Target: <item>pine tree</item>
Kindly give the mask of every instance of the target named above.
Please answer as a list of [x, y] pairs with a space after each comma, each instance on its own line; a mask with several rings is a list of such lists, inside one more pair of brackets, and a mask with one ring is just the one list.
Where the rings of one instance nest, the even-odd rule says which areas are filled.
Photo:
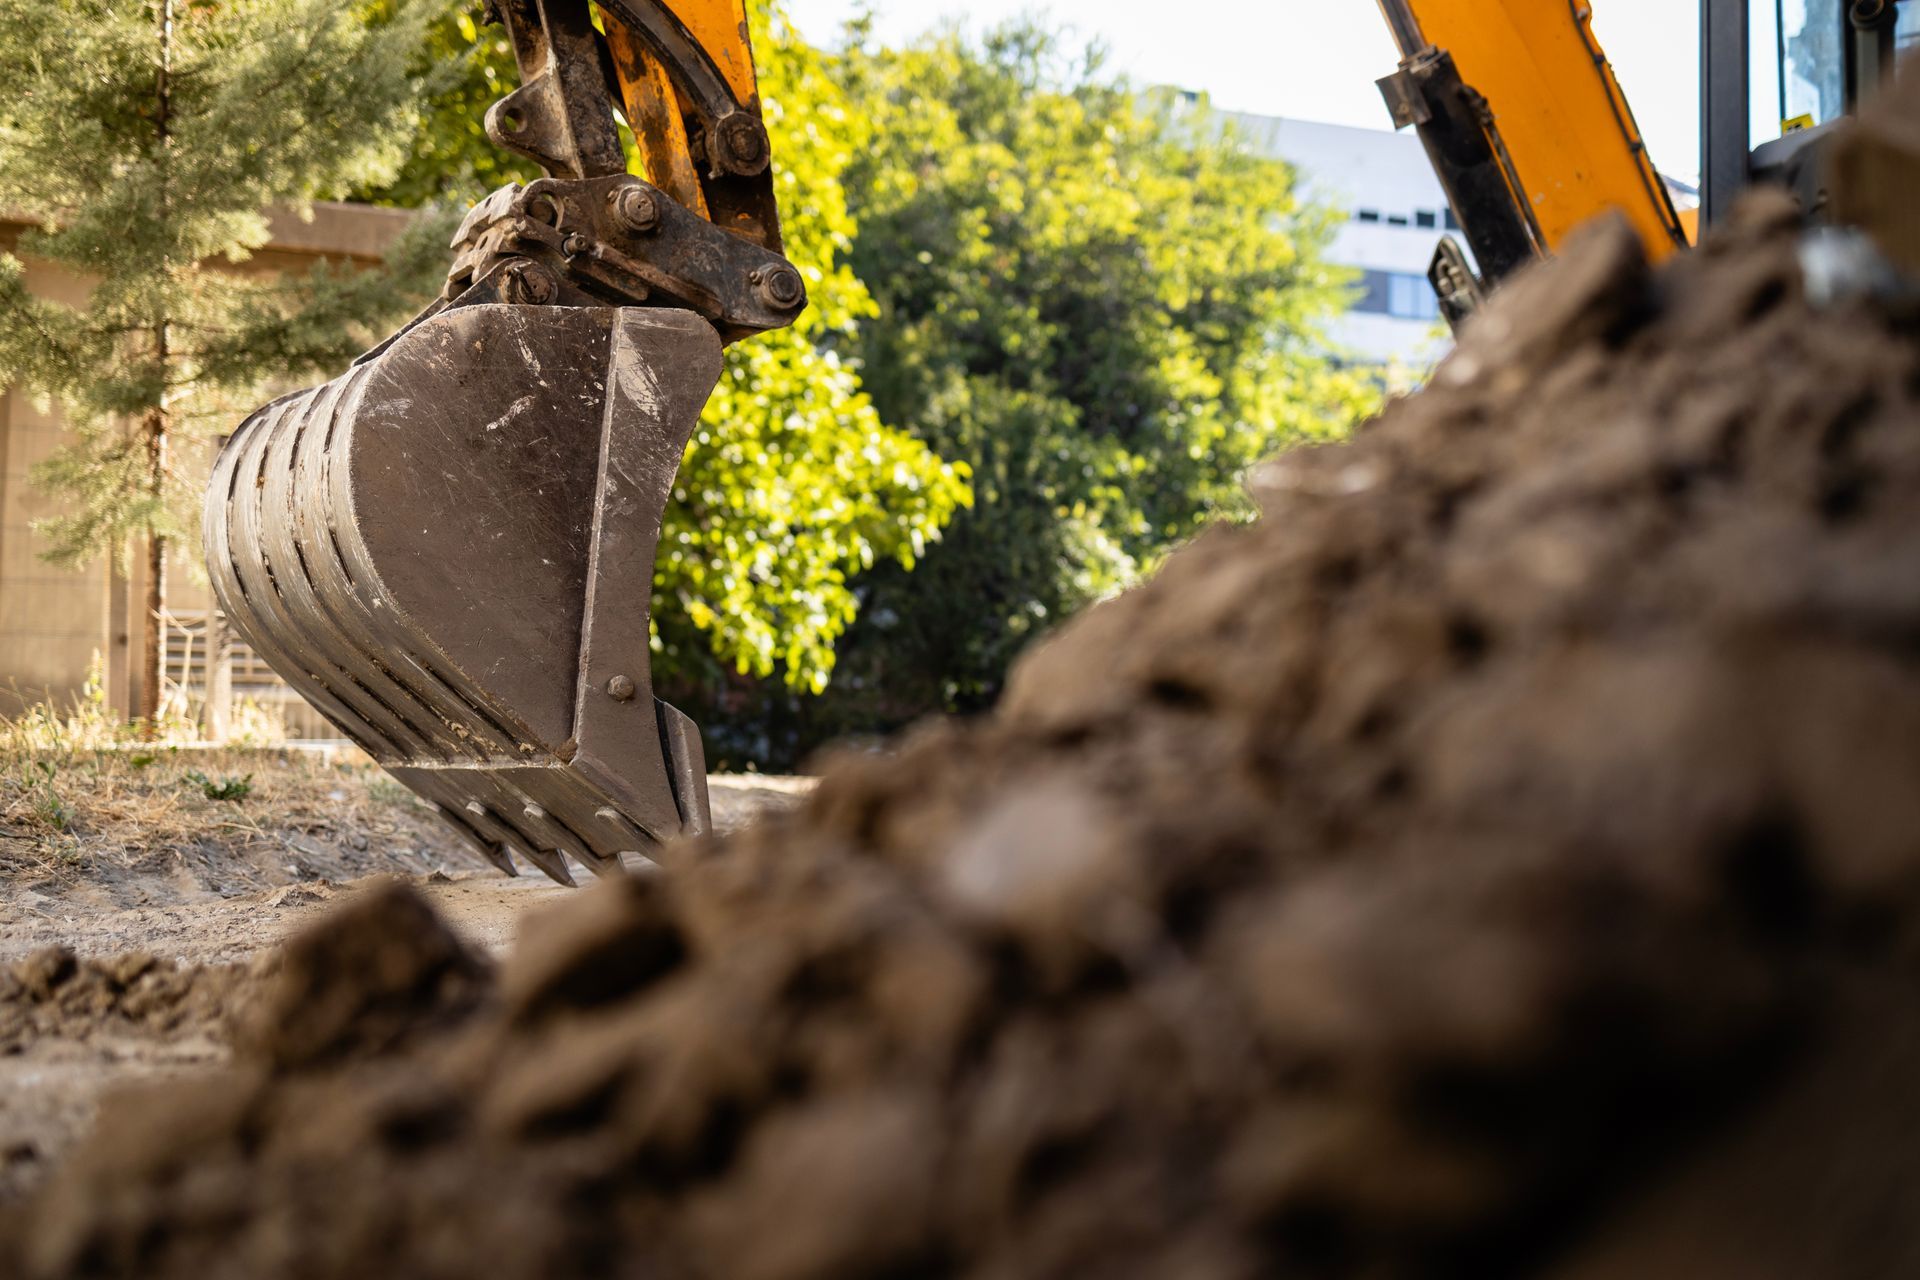
[[[77, 565], [107, 554], [119, 562], [141, 543], [148, 563], [141, 715], [150, 725], [158, 710], [167, 546], [194, 524], [200, 469], [182, 464], [181, 451], [234, 423], [266, 382], [335, 371], [400, 311], [435, 255], [426, 229], [407, 238], [384, 272], [319, 265], [309, 275], [276, 277], [236, 269], [268, 241], [268, 209], [304, 206], [392, 176], [425, 96], [418, 50], [440, 7], [435, 0], [377, 0], [372, 6], [314, 0], [0, 0], [0, 208], [34, 226], [0, 262], [0, 381], [61, 404], [74, 438], [38, 470], [35, 480], [63, 497], [67, 514], [42, 524], [54, 562]], [[90, 297], [78, 308], [32, 297], [24, 287], [21, 256], [66, 266], [91, 282]]]

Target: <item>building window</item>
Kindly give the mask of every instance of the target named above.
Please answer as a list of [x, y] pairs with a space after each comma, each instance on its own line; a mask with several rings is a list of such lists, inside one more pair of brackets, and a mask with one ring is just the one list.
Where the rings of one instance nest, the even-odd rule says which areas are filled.
[[1389, 273], [1367, 269], [1362, 275], [1361, 284], [1363, 292], [1353, 305], [1352, 311], [1371, 314], [1387, 314], [1389, 305]]
[[1437, 215], [1432, 211], [1420, 210], [1415, 212], [1415, 225], [1424, 229], [1432, 229], [1437, 227]]
[[1353, 310], [1361, 313], [1385, 315], [1402, 319], [1430, 321], [1439, 319], [1438, 302], [1427, 279], [1420, 275], [1372, 270], [1365, 270], [1361, 283], [1363, 292], [1354, 304]]
[[1396, 273], [1391, 276], [1389, 291], [1389, 314], [1399, 318], [1422, 320], [1437, 320], [1439, 316], [1438, 302], [1430, 283], [1424, 276]]
[[1380, 223], [1381, 215], [1378, 210], [1362, 209], [1357, 211], [1356, 216], [1357, 221], [1364, 223]]
[[1405, 227], [1409, 226], [1409, 219], [1403, 215], [1389, 215], [1387, 219], [1387, 223], [1392, 226]]
[[1443, 213], [1445, 228], [1450, 231], [1460, 231], [1462, 228], [1452, 207], [1448, 206]]

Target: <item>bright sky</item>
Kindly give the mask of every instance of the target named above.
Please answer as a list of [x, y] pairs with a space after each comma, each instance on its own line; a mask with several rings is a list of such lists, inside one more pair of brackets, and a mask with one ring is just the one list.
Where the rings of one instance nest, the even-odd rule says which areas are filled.
[[[1221, 108], [1370, 127], [1389, 127], [1374, 81], [1394, 70], [1399, 56], [1374, 0], [1180, 0], [1173, 4], [1122, 0], [870, 0], [882, 41], [903, 41], [954, 15], [974, 29], [1032, 10], [1084, 38], [1105, 42], [1114, 68], [1143, 83], [1165, 83], [1208, 92]], [[1698, 174], [1698, 0], [1594, 0], [1596, 33], [1613, 62], [1659, 167], [1690, 182]], [[837, 44], [839, 28], [860, 0], [787, 0], [800, 31], [816, 44]]]

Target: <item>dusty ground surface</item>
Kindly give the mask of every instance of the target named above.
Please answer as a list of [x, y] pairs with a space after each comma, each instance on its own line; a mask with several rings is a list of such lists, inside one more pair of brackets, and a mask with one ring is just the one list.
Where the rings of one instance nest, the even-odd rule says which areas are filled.
[[0, 1214], [0, 1268], [35, 1277], [617, 1276], [757, 1280], [1068, 1277], [1554, 1277], [1564, 1280], [1864, 1280], [1920, 1274], [1920, 671], [1920, 309], [1893, 289], [1812, 274], [1788, 212], [1761, 200], [1713, 243], [1653, 273], [1624, 227], [1604, 228], [1501, 295], [1433, 383], [1346, 445], [1292, 454], [1261, 477], [1262, 523], [1201, 537], [1152, 582], [1067, 628], [1022, 666], [996, 716], [921, 732], [889, 756], [843, 760], [798, 811], [673, 854], [665, 874], [604, 883], [533, 916], [498, 972], [403, 887], [359, 897], [293, 943], [246, 1009], [234, 1068], [119, 1104], [31, 1202]]
[[[402, 877], [476, 951], [494, 956], [508, 949], [524, 912], [572, 892], [540, 876], [502, 877], [356, 751], [16, 750], [0, 772], [0, 1201], [34, 1186], [91, 1120], [103, 1091], [219, 1065], [230, 1057], [228, 1015], [256, 988], [263, 956], [338, 901], [378, 876]], [[741, 776], [710, 780], [716, 826], [726, 831], [799, 800], [807, 780]], [[216, 801], [206, 793], [245, 778], [245, 797]]]
[[[337, 752], [155, 752], [155, 763], [134, 766], [135, 751], [81, 752], [14, 761], [0, 776], [0, 963], [23, 958], [39, 948], [61, 944], [88, 956], [142, 949], [179, 962], [236, 963], [278, 943], [344, 886], [376, 874], [411, 877], [466, 936], [495, 951], [509, 942], [512, 923], [526, 906], [567, 892], [538, 875], [502, 878], [395, 782], [349, 748]], [[798, 801], [809, 783], [799, 778], [717, 776], [709, 783], [715, 824], [722, 831]], [[218, 784], [244, 778], [252, 790], [241, 800], [213, 800], [189, 773]], [[68, 814], [58, 825], [43, 819], [49, 809]]]

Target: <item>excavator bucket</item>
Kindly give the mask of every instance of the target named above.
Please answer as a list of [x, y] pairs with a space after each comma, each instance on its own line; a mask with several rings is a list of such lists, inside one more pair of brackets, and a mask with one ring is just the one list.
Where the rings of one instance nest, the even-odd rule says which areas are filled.
[[333, 382], [277, 401], [252, 415], [226, 445], [214, 471], [205, 531], [214, 589], [237, 630], [320, 711], [422, 797], [496, 865], [512, 873], [514, 854], [569, 884], [568, 857], [602, 873], [674, 836], [708, 827], [704, 763], [697, 729], [650, 691], [650, 587], [662, 517], [682, 452], [720, 371], [721, 341], [704, 319], [682, 310], [494, 305], [454, 308], [425, 320]]
[[[698, 728], [653, 695], [649, 661], [651, 589], [657, 540], [681, 456], [721, 369], [721, 345], [791, 323], [807, 305], [803, 277], [782, 254], [769, 150], [751, 61], [744, 0], [599, 0], [596, 13], [586, 0], [491, 0], [487, 13], [507, 28], [523, 83], [487, 113], [492, 140], [540, 165], [546, 177], [497, 190], [471, 210], [452, 242], [453, 260], [441, 298], [334, 382], [268, 404], [245, 421], [220, 454], [208, 493], [204, 538], [215, 592], [236, 628], [293, 687], [507, 873], [520, 859], [571, 885], [569, 859], [603, 873], [673, 837], [709, 827], [706, 779]], [[628, 172], [615, 104], [652, 180]]]

